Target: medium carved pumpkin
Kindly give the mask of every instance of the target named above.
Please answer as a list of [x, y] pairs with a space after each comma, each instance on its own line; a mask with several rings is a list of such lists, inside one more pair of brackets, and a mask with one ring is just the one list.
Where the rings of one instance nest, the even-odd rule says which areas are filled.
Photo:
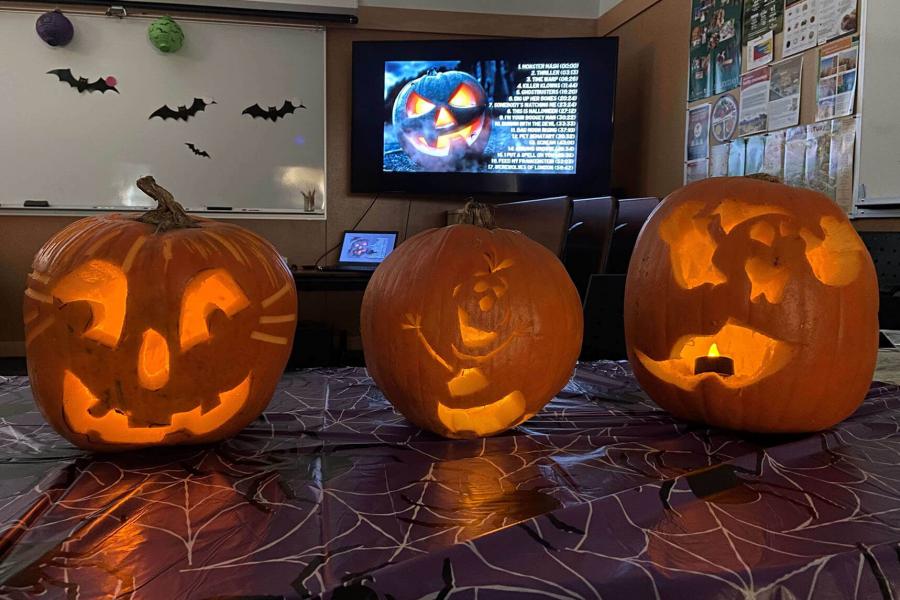
[[667, 197], [644, 226], [630, 263], [625, 296], [625, 324], [628, 355], [639, 383], [656, 403], [680, 417], [727, 428], [761, 432], [800, 432], [827, 429], [856, 410], [868, 390], [876, 362], [878, 330], [878, 288], [872, 259], [846, 216], [830, 199], [816, 192], [753, 178], [716, 178], [686, 186]]
[[293, 278], [274, 247], [256, 235], [235, 225], [189, 217], [167, 191], [145, 176], [137, 185], [159, 202], [159, 208], [139, 216], [112, 215], [84, 218], [61, 230], [38, 251], [28, 278], [24, 304], [28, 368], [34, 398], [51, 426], [81, 448], [109, 451], [143, 446], [210, 442], [235, 434], [258, 416], [268, 403], [287, 360], [294, 334], [297, 303]]
[[[396, 408], [414, 424], [450, 438], [467, 438], [497, 434], [534, 416], [568, 381], [580, 350], [582, 335], [582, 314], [578, 294], [561, 263], [550, 251], [518, 232], [466, 224], [424, 231], [398, 247], [376, 270], [364, 295], [361, 316], [361, 331], [366, 364], [372, 378]], [[471, 205], [467, 213], [470, 223], [474, 213]]]

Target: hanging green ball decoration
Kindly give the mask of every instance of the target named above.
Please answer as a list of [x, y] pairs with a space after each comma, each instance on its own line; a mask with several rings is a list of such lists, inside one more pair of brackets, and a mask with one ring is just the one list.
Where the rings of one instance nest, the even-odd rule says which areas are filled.
[[165, 53], [172, 53], [177, 51], [182, 47], [184, 39], [184, 34], [181, 28], [175, 20], [168, 16], [163, 16], [151, 23], [148, 30], [148, 36], [151, 42], [156, 48]]

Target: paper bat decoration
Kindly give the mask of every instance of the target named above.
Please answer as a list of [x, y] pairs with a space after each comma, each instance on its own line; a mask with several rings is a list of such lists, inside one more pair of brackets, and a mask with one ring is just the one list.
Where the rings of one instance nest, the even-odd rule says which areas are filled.
[[273, 106], [263, 109], [259, 104], [255, 104], [243, 110], [242, 113], [250, 116], [253, 118], [261, 118], [265, 120], [270, 120], [274, 122], [280, 118], [293, 113], [299, 108], [306, 108], [303, 104], [299, 102], [295, 105], [291, 100], [286, 100], [280, 108]]
[[216, 104], [215, 100], [202, 98], [194, 98], [193, 102], [189, 107], [183, 105], [173, 109], [165, 105], [155, 111], [150, 115], [149, 119], [158, 117], [164, 120], [169, 119], [182, 120], [186, 121], [191, 117], [195, 116], [199, 111], [205, 111], [206, 107], [212, 104]]
[[199, 149], [197, 146], [189, 142], [184, 144], [196, 155], [202, 157], [211, 158], [208, 152], [204, 150]]
[[115, 86], [117, 82], [115, 77], [109, 76], [105, 78], [100, 78], [90, 83], [87, 78], [81, 77], [76, 78], [72, 73], [70, 69], [65, 69], [57, 69], [46, 72], [58, 77], [59, 81], [64, 82], [77, 89], [80, 94], [85, 91], [92, 92], [98, 91], [104, 93], [109, 90], [119, 93]]

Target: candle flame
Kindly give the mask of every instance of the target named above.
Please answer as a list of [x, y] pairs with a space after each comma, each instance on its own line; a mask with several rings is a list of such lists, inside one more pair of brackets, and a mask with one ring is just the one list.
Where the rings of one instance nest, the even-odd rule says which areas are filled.
[[707, 356], [710, 357], [719, 357], [720, 355], [718, 348], [716, 343], [712, 343], [709, 349]]

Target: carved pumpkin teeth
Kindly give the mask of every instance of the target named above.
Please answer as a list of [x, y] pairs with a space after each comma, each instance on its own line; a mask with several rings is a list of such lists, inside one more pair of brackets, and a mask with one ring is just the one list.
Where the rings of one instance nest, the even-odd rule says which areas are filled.
[[[794, 345], [765, 335], [758, 331], [729, 320], [719, 331], [709, 335], [685, 335], [678, 339], [671, 350], [670, 359], [654, 360], [639, 350], [635, 350], [635, 354], [643, 365], [656, 377], [687, 391], [694, 390], [703, 379], [714, 379], [722, 386], [733, 389], [739, 389], [752, 384], [774, 374], [789, 363], [795, 352]], [[694, 366], [697, 358], [706, 355], [712, 344], [716, 345], [721, 354], [734, 359], [734, 375], [725, 377], [713, 372], [694, 374]]]
[[477, 139], [482, 130], [485, 120], [485, 116], [483, 113], [477, 122], [468, 125], [460, 129], [439, 135], [435, 139], [432, 145], [423, 135], [408, 135], [407, 138], [419, 152], [432, 156], [441, 157], [445, 157], [449, 155], [451, 143], [456, 139], [460, 139], [464, 140], [467, 146], [472, 146]]

